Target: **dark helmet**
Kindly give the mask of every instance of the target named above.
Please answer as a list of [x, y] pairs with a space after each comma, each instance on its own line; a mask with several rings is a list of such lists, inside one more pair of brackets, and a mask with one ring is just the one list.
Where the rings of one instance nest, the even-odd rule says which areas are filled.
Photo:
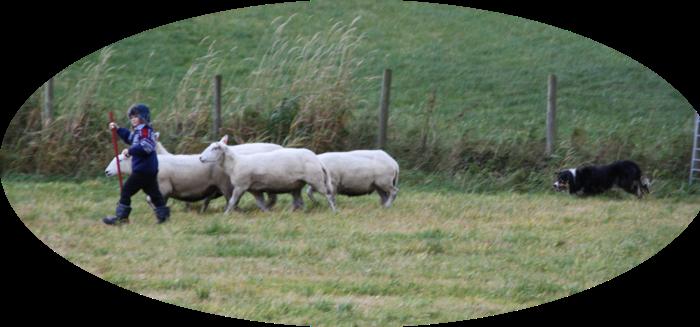
[[150, 122], [150, 111], [148, 107], [144, 104], [136, 104], [131, 106], [128, 110], [127, 115], [129, 117], [134, 116], [134, 115], [139, 117], [147, 124], [151, 123]]

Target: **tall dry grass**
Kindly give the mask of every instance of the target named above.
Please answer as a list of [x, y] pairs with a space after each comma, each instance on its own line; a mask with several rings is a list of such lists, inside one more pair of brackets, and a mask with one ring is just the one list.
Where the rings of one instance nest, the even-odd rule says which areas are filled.
[[[169, 106], [156, 127], [161, 131], [161, 135], [164, 144], [170, 145], [174, 153], [194, 153], [202, 150], [202, 142], [206, 141], [210, 132], [212, 119], [211, 115], [214, 95], [213, 84], [214, 76], [219, 72], [221, 67], [224, 63], [220, 51], [215, 48], [216, 42], [212, 41], [207, 48], [206, 54], [195, 59], [179, 82]], [[202, 39], [202, 44], [207, 41]]]
[[347, 127], [354, 110], [362, 100], [358, 91], [366, 80], [355, 74], [364, 61], [362, 57], [357, 56], [356, 51], [364, 37], [355, 27], [358, 17], [348, 24], [337, 22], [328, 30], [315, 33], [312, 37], [300, 36], [292, 37], [285, 33], [285, 28], [295, 16], [282, 21], [281, 16], [272, 22], [276, 27], [270, 37], [270, 45], [258, 59], [250, 58], [258, 64], [248, 77], [244, 86], [232, 90], [237, 96], [227, 103], [229, 125], [224, 128], [224, 132], [234, 135], [238, 141], [265, 140], [289, 146], [304, 146], [320, 153], [347, 145], [348, 133]]
[[[349, 23], [337, 22], [329, 30], [316, 32], [312, 37], [287, 35], [285, 27], [294, 19], [293, 15], [284, 19], [280, 16], [271, 23], [273, 28], [259, 54], [246, 59], [257, 67], [243, 80], [228, 81], [229, 87], [223, 91], [222, 134], [230, 134], [236, 142], [268, 141], [295, 147], [306, 147], [318, 152], [352, 146], [347, 128], [357, 104], [364, 102], [359, 95], [367, 80], [356, 74], [364, 59], [356, 55], [356, 50], [364, 38], [355, 26], [359, 16]], [[108, 47], [101, 51], [94, 61], [87, 61], [83, 64], [81, 78], [67, 88], [68, 92], [57, 96], [54, 120], [43, 129], [41, 125], [41, 90], [37, 90], [26, 102], [13, 122], [3, 143], [2, 160], [3, 170], [27, 173], [73, 175], [92, 175], [100, 171], [112, 155], [106, 123], [106, 113], [115, 109], [102, 100], [112, 84], [120, 78], [118, 72], [120, 68], [109, 63], [115, 51]], [[152, 114], [154, 127], [161, 132], [161, 140], [173, 153], [193, 153], [201, 151], [203, 144], [221, 136], [211, 134], [213, 96], [212, 78], [220, 72], [227, 59], [214, 42], [205, 38], [199, 45], [206, 48], [206, 53], [194, 59], [171, 93], [164, 95], [170, 99], [165, 107]], [[123, 97], [133, 104], [149, 98], [145, 93], [153, 81], [148, 75], [148, 66], [155, 53], [151, 52], [143, 70], [146, 78], [136, 81]], [[122, 113], [115, 111], [120, 122]]]
[[84, 63], [82, 67], [82, 77], [70, 88], [68, 93], [58, 98], [54, 116], [49, 124], [42, 126], [41, 117], [41, 97], [38, 90], [28, 100], [18, 114], [17, 121], [9, 126], [8, 130], [13, 131], [3, 139], [3, 170], [8, 169], [23, 172], [46, 174], [54, 174], [73, 175], [102, 166], [109, 156], [97, 149], [109, 149], [103, 144], [110, 142], [104, 136], [106, 129], [106, 113], [109, 109], [103, 106], [101, 98], [109, 89], [119, 68], [108, 64], [114, 52], [109, 46], [101, 50], [96, 61]]

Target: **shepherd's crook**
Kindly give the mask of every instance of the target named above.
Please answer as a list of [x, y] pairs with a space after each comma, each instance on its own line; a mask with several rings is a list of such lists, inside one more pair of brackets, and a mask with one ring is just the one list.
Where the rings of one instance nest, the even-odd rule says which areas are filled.
[[[117, 167], [117, 171], [119, 179], [120, 192], [123, 188], [122, 183], [122, 177], [120, 167], [117, 139], [116, 129], [112, 128], [111, 130], [112, 136], [112, 141], [114, 149]], [[114, 122], [113, 113], [109, 111], [109, 117], [110, 123]]]

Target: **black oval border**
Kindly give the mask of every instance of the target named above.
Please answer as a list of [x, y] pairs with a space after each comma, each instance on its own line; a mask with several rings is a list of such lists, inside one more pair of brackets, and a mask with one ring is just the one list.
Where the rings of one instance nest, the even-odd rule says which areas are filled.
[[[120, 1], [97, 6], [92, 3], [49, 4], [19, 3], [5, 13], [11, 18], [3, 23], [9, 34], [4, 52], [11, 67], [10, 81], [13, 85], [4, 109], [6, 126], [24, 101], [46, 80], [78, 59], [118, 40], [161, 25], [201, 15], [264, 3], [235, 4], [218, 1], [199, 1], [196, 5], [181, 3], [164, 5]], [[56, 254], [36, 238], [16, 216], [5, 198], [6, 207], [16, 219], [0, 218], [4, 252], [2, 273], [3, 297], [11, 303], [3, 308], [7, 318], [17, 318], [24, 322], [44, 321], [59, 322], [180, 322], [184, 323], [209, 321], [231, 323], [237, 320], [162, 303], [110, 284], [82, 270]], [[697, 54], [692, 43], [696, 37], [693, 11], [690, 4], [668, 6], [612, 6], [611, 2], [541, 3], [536, 7], [512, 3], [506, 5], [488, 1], [469, 1], [462, 6], [497, 12], [533, 20], [577, 33], [617, 50], [645, 65], [670, 83], [696, 108], [698, 103], [697, 86], [693, 82], [698, 72]], [[692, 300], [699, 290], [695, 278], [700, 275], [693, 262], [697, 255], [693, 250], [698, 248], [697, 224], [694, 220], [682, 234], [653, 257], [627, 272], [593, 288], [562, 299], [525, 309], [494, 316], [465, 321], [470, 324], [509, 322], [552, 322], [556, 323], [637, 322], [663, 321], [667, 323], [693, 321], [698, 301]]]

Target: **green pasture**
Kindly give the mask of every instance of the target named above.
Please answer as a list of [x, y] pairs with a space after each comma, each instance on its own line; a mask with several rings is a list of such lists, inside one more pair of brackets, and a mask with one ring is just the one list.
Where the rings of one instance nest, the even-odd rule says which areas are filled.
[[[116, 111], [118, 118], [135, 101], [151, 105], [155, 124], [167, 148], [177, 153], [201, 151], [215, 136], [210, 135], [213, 75], [223, 75], [223, 131], [242, 141], [262, 140], [307, 147], [317, 152], [375, 147], [381, 75], [386, 67], [393, 71], [387, 150], [406, 168], [451, 176], [478, 172], [484, 183], [537, 192], [556, 169], [623, 159], [636, 160], [651, 179], [661, 181], [656, 190], [665, 194], [688, 191], [679, 185], [687, 178], [692, 140], [692, 108], [685, 98], [661, 77], [624, 54], [571, 32], [515, 16], [467, 8], [414, 2], [353, 0], [344, 2], [321, 0], [231, 10], [176, 22], [129, 37], [77, 61], [55, 77], [56, 121], [50, 130], [42, 130], [38, 121], [41, 104], [41, 91], [32, 95], [14, 118], [3, 141], [1, 160], [4, 172], [56, 174], [90, 177], [110, 157], [109, 133], [105, 130], [107, 111]], [[557, 141], [553, 158], [544, 158], [546, 92], [548, 74], [558, 75]], [[320, 123], [313, 118], [328, 119], [332, 124]]]
[[403, 186], [393, 209], [381, 209], [376, 195], [338, 199], [339, 213], [334, 214], [324, 205], [308, 205], [304, 211], [292, 212], [289, 196], [282, 196], [272, 213], [259, 212], [248, 194], [242, 203], [243, 213], [223, 214], [224, 199], [214, 200], [208, 213], [201, 214], [174, 200], [172, 220], [160, 226], [140, 194], [134, 197], [131, 224], [119, 227], [105, 226], [99, 218], [112, 213], [119, 194], [116, 180], [53, 181], [13, 177], [3, 180], [3, 187], [17, 216], [42, 242], [77, 266], [105, 280], [138, 293], [168, 303], [225, 316], [261, 321], [322, 326], [392, 326], [463, 320], [507, 312], [555, 300], [606, 282], [648, 259], [678, 236], [699, 211], [697, 196], [637, 199], [630, 195], [615, 192], [601, 197], [579, 198], [559, 193], [518, 194], [514, 193], [478, 194]]

